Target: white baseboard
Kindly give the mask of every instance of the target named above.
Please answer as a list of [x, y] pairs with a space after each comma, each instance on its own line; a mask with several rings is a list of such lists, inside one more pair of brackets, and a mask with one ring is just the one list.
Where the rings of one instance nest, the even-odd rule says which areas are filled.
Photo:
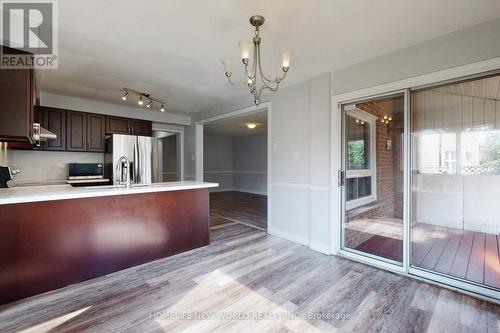
[[256, 191], [243, 189], [227, 188], [213, 188], [208, 192], [226, 192], [230, 191], [247, 193], [261, 195], [267, 196], [267, 193], [263, 191]]
[[330, 255], [330, 249], [329, 245], [319, 242], [312, 241], [305, 237], [286, 231], [270, 227], [268, 233], [271, 235], [291, 241], [297, 243], [307, 246], [312, 250], [326, 255]]
[[267, 227], [269, 228], [268, 233], [271, 235], [291, 241], [297, 243], [308, 246], [309, 244], [309, 240], [305, 237], [285, 231], [272, 227]]
[[233, 189], [233, 191], [240, 192], [248, 193], [253, 194], [262, 195], [267, 196], [267, 192], [265, 191], [258, 191], [245, 189], [241, 189], [237, 188], [239, 189]]
[[310, 240], [309, 243], [309, 248], [312, 250], [328, 255], [330, 255], [330, 246], [327, 244]]

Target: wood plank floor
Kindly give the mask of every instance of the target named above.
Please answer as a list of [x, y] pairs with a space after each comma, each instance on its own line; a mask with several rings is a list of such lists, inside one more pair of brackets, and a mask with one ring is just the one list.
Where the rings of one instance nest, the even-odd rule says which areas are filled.
[[217, 216], [258, 228], [262, 230], [267, 230], [267, 196], [241, 192], [231, 191], [224, 192], [216, 192], [210, 193], [210, 212], [211, 216]]
[[219, 217], [213, 217], [211, 229], [211, 244], [205, 247], [135, 267], [0, 307], [0, 332], [206, 332], [440, 332], [500, 332], [500, 307], [474, 298], [344, 259], [320, 254], [300, 245], [267, 235], [263, 232]]
[[[420, 223], [414, 226], [413, 233], [412, 265], [429, 270], [434, 271], [500, 289], [500, 236], [496, 235], [444, 227]], [[349, 222], [346, 231], [347, 244], [353, 249], [401, 262], [403, 250], [402, 235], [403, 230], [402, 223], [392, 220], [355, 220]]]

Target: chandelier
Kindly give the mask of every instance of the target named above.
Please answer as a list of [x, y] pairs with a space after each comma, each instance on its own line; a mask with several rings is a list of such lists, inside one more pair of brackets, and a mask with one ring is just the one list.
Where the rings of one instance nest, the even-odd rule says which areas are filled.
[[[255, 34], [253, 38], [253, 56], [252, 65], [249, 67], [250, 61], [249, 57], [252, 44], [243, 42], [239, 44], [242, 54], [242, 61], [244, 65], [244, 70], [246, 77], [246, 83], [254, 100], [255, 105], [259, 105], [261, 101], [261, 95], [264, 90], [275, 92], [279, 89], [279, 85], [284, 79], [289, 69], [290, 60], [291, 56], [289, 52], [282, 52], [282, 68], [283, 74], [273, 79], [269, 79], [263, 72], [261, 61], [261, 45], [260, 28], [264, 23], [265, 20], [263, 16], [255, 15], [250, 18], [251, 25], [255, 27]], [[233, 81], [231, 79], [232, 74], [231, 61], [228, 59], [224, 59], [225, 74], [229, 82], [234, 85]], [[260, 83], [256, 82], [260, 79]]]

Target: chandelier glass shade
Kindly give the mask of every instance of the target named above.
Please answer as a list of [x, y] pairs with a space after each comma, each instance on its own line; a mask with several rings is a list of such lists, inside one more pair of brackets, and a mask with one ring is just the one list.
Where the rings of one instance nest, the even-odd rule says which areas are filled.
[[[260, 28], [263, 24], [265, 20], [263, 16], [255, 15], [250, 18], [251, 25], [255, 27], [255, 32], [252, 43], [241, 43], [239, 44], [241, 51], [246, 83], [254, 100], [255, 106], [260, 104], [263, 91], [268, 90], [274, 92], [278, 90], [280, 83], [284, 80], [289, 69], [291, 56], [290, 52], [282, 52], [282, 74], [272, 79], [265, 75], [262, 68], [261, 57], [261, 45]], [[229, 82], [233, 85], [231, 62], [228, 58], [223, 61], [225, 69], [225, 74]], [[252, 50], [253, 45], [253, 58], [250, 66], [250, 54]]]

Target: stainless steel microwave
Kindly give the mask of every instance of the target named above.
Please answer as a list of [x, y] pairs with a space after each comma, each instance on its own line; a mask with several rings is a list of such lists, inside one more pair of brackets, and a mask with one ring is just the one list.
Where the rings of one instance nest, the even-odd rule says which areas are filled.
[[103, 178], [104, 169], [103, 168], [103, 163], [68, 163], [68, 180], [87, 179], [98, 179]]

